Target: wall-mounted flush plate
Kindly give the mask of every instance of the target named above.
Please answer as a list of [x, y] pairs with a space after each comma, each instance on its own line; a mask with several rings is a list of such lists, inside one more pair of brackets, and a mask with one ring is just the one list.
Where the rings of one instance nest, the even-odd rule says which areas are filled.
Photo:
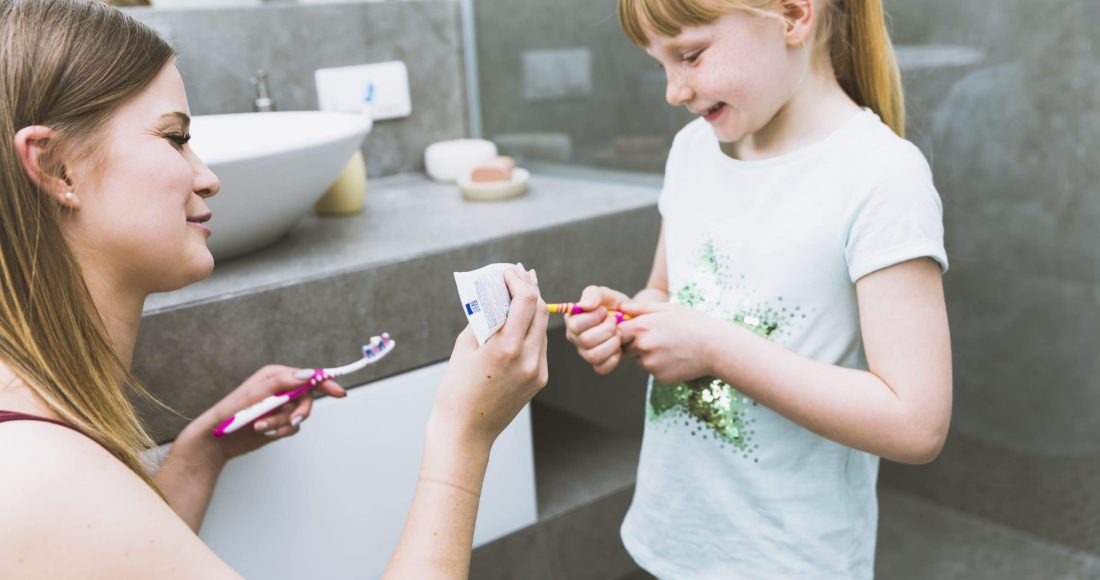
[[327, 111], [360, 112], [370, 99], [374, 121], [406, 117], [411, 114], [411, 99], [406, 65], [401, 60], [382, 63], [334, 68], [318, 69], [315, 73], [319, 110]]

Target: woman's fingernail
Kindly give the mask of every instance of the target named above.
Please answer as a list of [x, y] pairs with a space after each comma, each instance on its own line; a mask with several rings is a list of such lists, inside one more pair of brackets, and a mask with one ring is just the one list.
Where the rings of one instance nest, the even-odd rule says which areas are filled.
[[268, 437], [273, 437], [275, 436], [277, 431], [273, 429], [264, 432], [264, 435]]
[[303, 421], [303, 417], [299, 416], [296, 416], [292, 418], [290, 422], [291, 422], [292, 426], [297, 426]]
[[265, 430], [269, 424], [265, 421], [260, 421], [255, 424], [257, 430]]
[[302, 369], [294, 373], [294, 378], [299, 380], [303, 380], [311, 378], [314, 374], [315, 371], [312, 369]]
[[532, 283], [537, 287], [538, 285], [538, 280], [536, 271], [533, 269], [530, 270], [530, 275]]

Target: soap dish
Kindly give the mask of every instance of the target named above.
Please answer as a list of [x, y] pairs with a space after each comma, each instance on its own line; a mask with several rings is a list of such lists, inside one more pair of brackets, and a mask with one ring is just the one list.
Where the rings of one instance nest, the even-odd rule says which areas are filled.
[[511, 179], [506, 181], [482, 182], [472, 182], [469, 175], [465, 175], [458, 178], [457, 183], [465, 199], [479, 201], [498, 201], [518, 197], [524, 194], [529, 180], [529, 172], [522, 168], [514, 168]]

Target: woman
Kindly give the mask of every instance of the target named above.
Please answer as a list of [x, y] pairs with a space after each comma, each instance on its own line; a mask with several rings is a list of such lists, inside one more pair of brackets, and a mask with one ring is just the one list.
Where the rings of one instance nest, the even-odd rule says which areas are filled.
[[[128, 371], [144, 301], [148, 294], [176, 289], [208, 276], [214, 264], [206, 245], [209, 213], [204, 200], [218, 192], [218, 180], [187, 147], [189, 108], [172, 49], [151, 30], [105, 4], [78, 0], [0, 0], [0, 456], [0, 577], [236, 577], [196, 535], [220, 471], [229, 459], [296, 432], [310, 410], [310, 398], [287, 405], [255, 427], [218, 441], [209, 434], [218, 423], [241, 408], [300, 382], [290, 367], [266, 366], [181, 432], [162, 468], [153, 476], [144, 470], [138, 453], [151, 444], [126, 397], [126, 388], [145, 393]], [[467, 573], [477, 504], [492, 442], [546, 380], [546, 310], [540, 301], [533, 273], [508, 272], [506, 279], [514, 298], [508, 322], [498, 337], [480, 349], [468, 330], [459, 336], [431, 416], [420, 477], [407, 523], [387, 574], [402, 577], [463, 577]], [[338, 384], [325, 382], [320, 390], [336, 397], [346, 394]]]

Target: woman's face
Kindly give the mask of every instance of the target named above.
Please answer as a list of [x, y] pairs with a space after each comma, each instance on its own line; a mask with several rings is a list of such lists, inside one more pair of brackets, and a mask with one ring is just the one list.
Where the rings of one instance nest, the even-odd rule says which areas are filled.
[[109, 120], [97, 141], [100, 149], [71, 166], [69, 174], [81, 206], [65, 220], [65, 234], [86, 275], [100, 276], [109, 286], [147, 293], [174, 290], [207, 277], [213, 268], [213, 258], [205, 244], [212, 231], [204, 223], [212, 216], [204, 200], [219, 190], [219, 179], [198, 159], [187, 144], [190, 116], [182, 79], [174, 63], [168, 63], [144, 91], [120, 107]]
[[651, 33], [647, 34], [649, 44], [647, 52], [660, 63], [666, 74], [667, 84], [666, 99], [672, 106], [686, 106], [692, 113], [706, 118], [720, 142], [733, 143], [766, 127], [790, 98], [803, 70], [792, 56], [784, 34], [784, 21], [736, 10], [720, 17], [710, 24], [683, 28], [676, 37], [671, 38]]

